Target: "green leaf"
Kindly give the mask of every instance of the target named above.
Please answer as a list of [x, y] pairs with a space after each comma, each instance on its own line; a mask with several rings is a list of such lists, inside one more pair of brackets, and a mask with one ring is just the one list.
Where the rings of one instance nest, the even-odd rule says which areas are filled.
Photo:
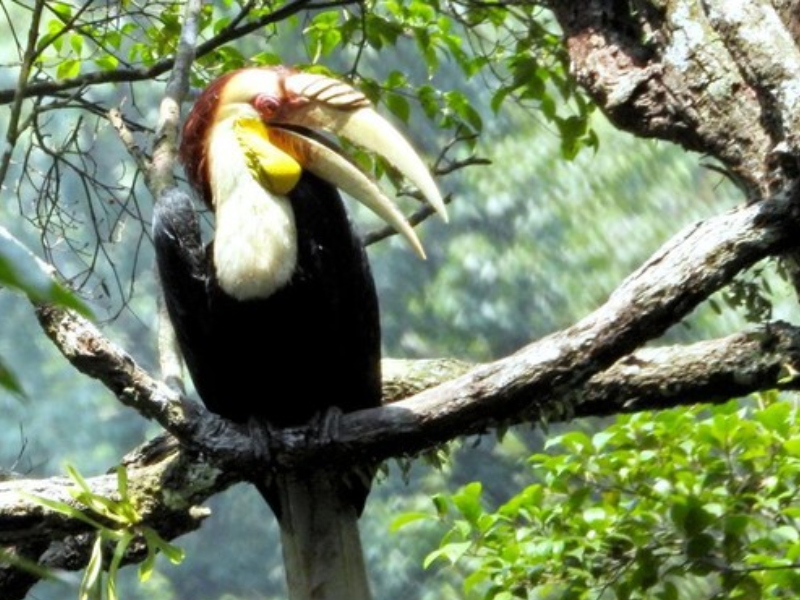
[[50, 10], [57, 14], [62, 20], [66, 20], [70, 19], [72, 15], [72, 11], [73, 7], [69, 2], [56, 2], [49, 6]]
[[312, 20], [311, 23], [304, 31], [310, 46], [313, 50], [313, 57], [312, 62], [317, 62], [320, 57], [324, 57], [330, 55], [338, 46], [342, 39], [342, 34], [340, 28], [340, 11], [332, 10], [318, 13]]
[[465, 595], [469, 595], [472, 590], [477, 586], [490, 581], [490, 575], [488, 571], [483, 569], [478, 569], [465, 578], [462, 587]]
[[703, 569], [709, 568], [706, 562], [717, 544], [713, 536], [707, 533], [702, 533], [691, 537], [688, 541], [686, 548], [687, 556], [703, 563]]
[[706, 529], [711, 523], [713, 518], [695, 498], [685, 498], [673, 505], [670, 510], [670, 516], [674, 523], [685, 533], [690, 536], [700, 533]]
[[390, 532], [394, 533], [412, 523], [422, 520], [430, 520], [433, 518], [429, 513], [419, 512], [411, 512], [407, 513], [403, 513], [393, 520], [390, 525]]
[[740, 514], [732, 514], [724, 517], [723, 522], [723, 530], [727, 535], [737, 537], [744, 535], [750, 525], [751, 519], [750, 515]]
[[771, 530], [771, 536], [781, 542], [798, 542], [800, 539], [800, 534], [795, 526], [783, 525]]
[[148, 546], [148, 553], [151, 546], [155, 551], [162, 553], [171, 562], [176, 565], [181, 563], [185, 558], [185, 552], [181, 548], [166, 541], [153, 529], [145, 526], [142, 531]]
[[81, 58], [84, 43], [83, 36], [78, 34], [72, 34], [70, 37], [70, 45], [74, 54], [77, 58]]
[[139, 566], [138, 571], [138, 577], [140, 582], [145, 583], [150, 579], [155, 569], [156, 553], [156, 547], [149, 543], [146, 544], [147, 552], [146, 557]]
[[21, 492], [20, 495], [30, 500], [68, 517], [79, 520], [89, 525], [94, 528], [99, 530], [105, 528], [102, 524], [88, 516], [76, 508], [67, 503]]
[[171, 563], [177, 565], [182, 563], [185, 558], [185, 551], [176, 545], [171, 544], [163, 540], [162, 540], [158, 547], [160, 551], [164, 554]]
[[592, 438], [592, 445], [596, 453], [603, 450], [606, 446], [608, 442], [614, 438], [614, 433], [606, 430], [596, 433]]
[[410, 106], [408, 100], [402, 95], [394, 93], [389, 93], [384, 96], [384, 101], [388, 109], [404, 123], [408, 123], [410, 115]]
[[116, 56], [110, 55], [104, 55], [97, 58], [93, 59], [94, 63], [100, 68], [105, 71], [113, 71], [117, 69], [119, 65], [119, 61]]
[[753, 415], [754, 419], [766, 427], [769, 431], [774, 432], [785, 438], [788, 437], [790, 425], [793, 419], [793, 407], [787, 402], [777, 402], [759, 411]]
[[96, 535], [89, 561], [85, 570], [79, 589], [79, 600], [100, 600], [100, 587], [103, 563], [102, 542], [102, 536]]
[[223, 17], [215, 20], [213, 24], [213, 31], [214, 35], [218, 35], [222, 30], [229, 26], [231, 19], [230, 17]]
[[476, 524], [483, 511], [481, 504], [481, 498], [482, 484], [479, 482], [473, 482], [464, 487], [456, 494], [452, 498], [454, 504], [469, 523]]
[[426, 115], [430, 120], [436, 117], [440, 110], [439, 95], [438, 91], [432, 86], [428, 85], [423, 85], [418, 88], [417, 95], [419, 101]]
[[125, 500], [128, 496], [128, 477], [127, 470], [124, 465], [117, 466], [117, 485], [120, 496]]
[[111, 562], [108, 569], [106, 590], [108, 600], [119, 600], [116, 592], [118, 572], [126, 552], [131, 542], [134, 538], [135, 534], [127, 530], [117, 542]]
[[427, 555], [423, 562], [423, 567], [426, 569], [437, 560], [445, 560], [452, 564], [456, 564], [469, 550], [473, 543], [468, 541], [466, 542], [449, 543]]
[[433, 503], [436, 510], [437, 514], [440, 518], [445, 516], [449, 513], [449, 509], [447, 501], [445, 497], [440, 494], [435, 494], [431, 499]]
[[659, 581], [659, 562], [649, 549], [644, 549], [637, 553], [634, 568], [631, 579], [631, 583], [634, 588], [638, 590], [646, 590], [656, 585]]
[[63, 80], [77, 77], [80, 73], [81, 67], [81, 61], [78, 59], [69, 58], [60, 63], [57, 69], [56, 74], [57, 78]]
[[105, 33], [104, 41], [109, 45], [118, 50], [120, 48], [122, 40], [122, 35], [120, 31], [112, 30]]
[[602, 507], [593, 507], [583, 510], [583, 518], [589, 525], [594, 524], [598, 522], [604, 521], [607, 517], [606, 512]]
[[466, 95], [459, 91], [454, 90], [444, 93], [445, 100], [447, 107], [456, 113], [460, 118], [476, 132], [482, 131], [482, 119], [470, 100]]
[[20, 381], [15, 374], [11, 371], [0, 360], [0, 387], [20, 397], [25, 398], [26, 395]]
[[145, 582], [150, 578], [154, 570], [157, 553], [161, 552], [174, 564], [180, 564], [183, 560], [185, 556], [183, 550], [163, 540], [156, 531], [148, 527], [143, 527], [141, 532], [145, 539], [147, 551], [145, 559], [139, 567], [138, 574], [140, 581]]
[[668, 581], [663, 584], [663, 589], [655, 595], [660, 600], [677, 600], [680, 598], [677, 586], [671, 581]]
[[282, 58], [278, 54], [266, 51], [259, 53], [255, 55], [250, 59], [254, 64], [262, 66], [273, 66], [278, 65], [282, 63]]

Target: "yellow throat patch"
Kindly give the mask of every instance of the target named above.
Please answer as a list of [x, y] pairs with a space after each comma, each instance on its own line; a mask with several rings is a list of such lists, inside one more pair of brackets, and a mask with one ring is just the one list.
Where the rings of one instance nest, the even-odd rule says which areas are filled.
[[274, 144], [270, 135], [270, 131], [261, 120], [254, 118], [243, 118], [237, 120], [234, 125], [234, 133], [245, 155], [248, 167], [253, 176], [257, 180], [271, 193], [283, 196], [287, 194], [295, 187], [302, 173], [302, 168], [297, 159]]

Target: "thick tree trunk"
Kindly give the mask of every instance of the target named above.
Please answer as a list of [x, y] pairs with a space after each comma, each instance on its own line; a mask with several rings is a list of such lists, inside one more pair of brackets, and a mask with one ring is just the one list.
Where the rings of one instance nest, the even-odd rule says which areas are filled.
[[[652, 137], [674, 142], [686, 149], [716, 158], [722, 167], [752, 202], [796, 186], [800, 172], [800, 4], [795, 0], [751, 0], [743, 3], [726, 0], [658, 0], [627, 2], [596, 0], [565, 2], [555, 0], [549, 3], [565, 34], [565, 39], [577, 79], [616, 126], [641, 137]], [[782, 258], [800, 299], [800, 246], [786, 250]]]
[[769, 196], [795, 179], [798, 173], [798, 125], [800, 121], [800, 52], [796, 43], [797, 13], [796, 2], [771, 3], [761, 0], [731, 3], [727, 0], [675, 0], [620, 2], [608, 0], [589, 0], [585, 2], [551, 2], [552, 9], [562, 27], [576, 77], [615, 125], [636, 135], [674, 141], [689, 150], [716, 157], [753, 199]]

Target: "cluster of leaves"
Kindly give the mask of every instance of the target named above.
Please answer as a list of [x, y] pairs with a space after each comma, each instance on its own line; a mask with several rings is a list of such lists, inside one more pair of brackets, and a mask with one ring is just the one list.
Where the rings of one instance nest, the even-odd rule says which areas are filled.
[[[440, 547], [429, 555], [425, 565], [445, 562], [469, 572], [462, 585], [468, 598], [502, 599], [543, 597], [567, 599], [590, 598], [795, 598], [800, 592], [800, 425], [796, 406], [768, 392], [747, 408], [733, 402], [714, 408], [680, 409], [621, 417], [612, 426], [591, 436], [577, 430], [549, 440], [547, 453], [533, 455], [529, 461], [536, 481], [492, 513], [483, 506], [480, 483], [471, 483], [454, 495], [435, 497], [438, 519], [448, 527]], [[431, 515], [409, 514], [398, 522], [404, 524]]]
[[[388, 0], [381, 2], [368, 2], [351, 10], [336, 9], [317, 13], [303, 30], [313, 63], [352, 47], [354, 56], [350, 74], [375, 103], [382, 103], [401, 121], [409, 123], [413, 104], [418, 105], [428, 119], [443, 129], [455, 130], [471, 141], [483, 131], [483, 119], [468, 91], [469, 82], [479, 76], [491, 92], [489, 104], [495, 115], [508, 98], [528, 106], [556, 126], [560, 135], [563, 156], [571, 159], [584, 146], [596, 146], [597, 140], [589, 125], [591, 106], [579, 92], [568, 72], [568, 58], [557, 29], [546, 11], [532, 3], [513, 6], [478, 2], [450, 3]], [[376, 57], [390, 50], [401, 53], [397, 64], [404, 65], [403, 69], [377, 71], [379, 76], [371, 76], [359, 66], [368, 49]], [[441, 78], [452, 73], [461, 84], [442, 90]]]
[[[557, 28], [547, 11], [533, 3], [438, 2], [379, 0], [321, 3], [226, 0], [204, 5], [200, 16], [193, 84], [199, 87], [225, 71], [248, 65], [292, 64], [347, 76], [373, 100], [413, 128], [418, 116], [435, 125], [442, 139], [427, 139], [428, 147], [442, 150], [437, 166], [442, 173], [464, 163], [455, 156], [473, 153], [490, 111], [496, 116], [507, 101], [523, 103], [557, 131], [563, 155], [572, 158], [581, 148], [598, 143], [589, 123], [591, 107], [569, 76], [568, 59]], [[124, 305], [131, 297], [130, 277], [122, 274], [138, 251], [119, 258], [112, 247], [123, 231], [139, 245], [146, 236], [146, 208], [139, 207], [138, 183], [132, 162], [114, 155], [120, 145], [97, 154], [87, 142], [114, 135], [104, 125], [111, 93], [124, 103], [126, 121], [131, 131], [150, 131], [142, 117], [153, 104], [143, 101], [151, 80], [167, 77], [177, 48], [185, 6], [183, 1], [96, 3], [73, 0], [48, 0], [43, 6], [29, 82], [39, 85], [30, 115], [27, 106], [19, 121], [23, 129], [34, 130], [27, 161], [45, 160], [50, 168], [26, 169], [17, 191], [20, 197], [35, 198], [35, 213], [28, 217], [41, 231], [46, 253], [61, 275], [102, 300], [117, 294]], [[36, 9], [22, 6], [15, 8], [23, 18], [6, 13], [19, 63], [26, 56], [24, 24]], [[65, 242], [72, 256], [52, 256], [49, 249]], [[70, 110], [75, 119], [48, 118], [57, 110]], [[385, 169], [361, 157], [365, 165], [380, 177]]]
[[[774, 296], [771, 284], [763, 266], [759, 266], [751, 269], [741, 275], [731, 282], [722, 292], [721, 299], [728, 307], [741, 310], [749, 323], [764, 323], [773, 317], [773, 307], [772, 300]], [[787, 282], [788, 276], [778, 263], [777, 268], [777, 276]], [[720, 305], [712, 299], [710, 305], [718, 313], [722, 312]]]
[[[38, 67], [53, 73], [58, 80], [69, 80], [91, 71], [112, 72], [120, 68], [130, 69], [140, 66], [150, 67], [172, 55], [176, 50], [181, 28], [182, 2], [143, 3], [140, 7], [130, 2], [120, 2], [121, 12], [110, 11], [108, 6], [62, 1], [47, 4], [48, 16], [36, 46]], [[212, 8], [208, 5], [201, 13], [201, 29], [211, 27]]]
[[[183, 561], [185, 555], [181, 549], [167, 542], [153, 529], [142, 524], [142, 519], [129, 494], [127, 471], [121, 465], [117, 470], [117, 493], [114, 499], [94, 493], [82, 475], [73, 467], [67, 467], [68, 475], [76, 485], [70, 492], [73, 498], [92, 513], [94, 517], [68, 503], [30, 495], [32, 500], [54, 511], [87, 524], [96, 530], [95, 539], [79, 590], [79, 600], [101, 600], [104, 596], [109, 600], [118, 600], [117, 589], [117, 574], [134, 542], [144, 542], [146, 556], [139, 566], [139, 578], [141, 582], [147, 581], [153, 573], [157, 554], [163, 554], [175, 565]], [[109, 561], [108, 552], [110, 547], [112, 551]], [[102, 577], [105, 569], [107, 576]]]

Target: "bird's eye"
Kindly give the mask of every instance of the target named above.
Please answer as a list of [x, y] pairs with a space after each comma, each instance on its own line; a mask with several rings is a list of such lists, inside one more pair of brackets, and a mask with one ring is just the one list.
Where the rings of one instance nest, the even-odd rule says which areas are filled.
[[253, 101], [253, 105], [260, 114], [265, 118], [273, 116], [280, 106], [280, 101], [274, 96], [263, 94], [259, 94]]

